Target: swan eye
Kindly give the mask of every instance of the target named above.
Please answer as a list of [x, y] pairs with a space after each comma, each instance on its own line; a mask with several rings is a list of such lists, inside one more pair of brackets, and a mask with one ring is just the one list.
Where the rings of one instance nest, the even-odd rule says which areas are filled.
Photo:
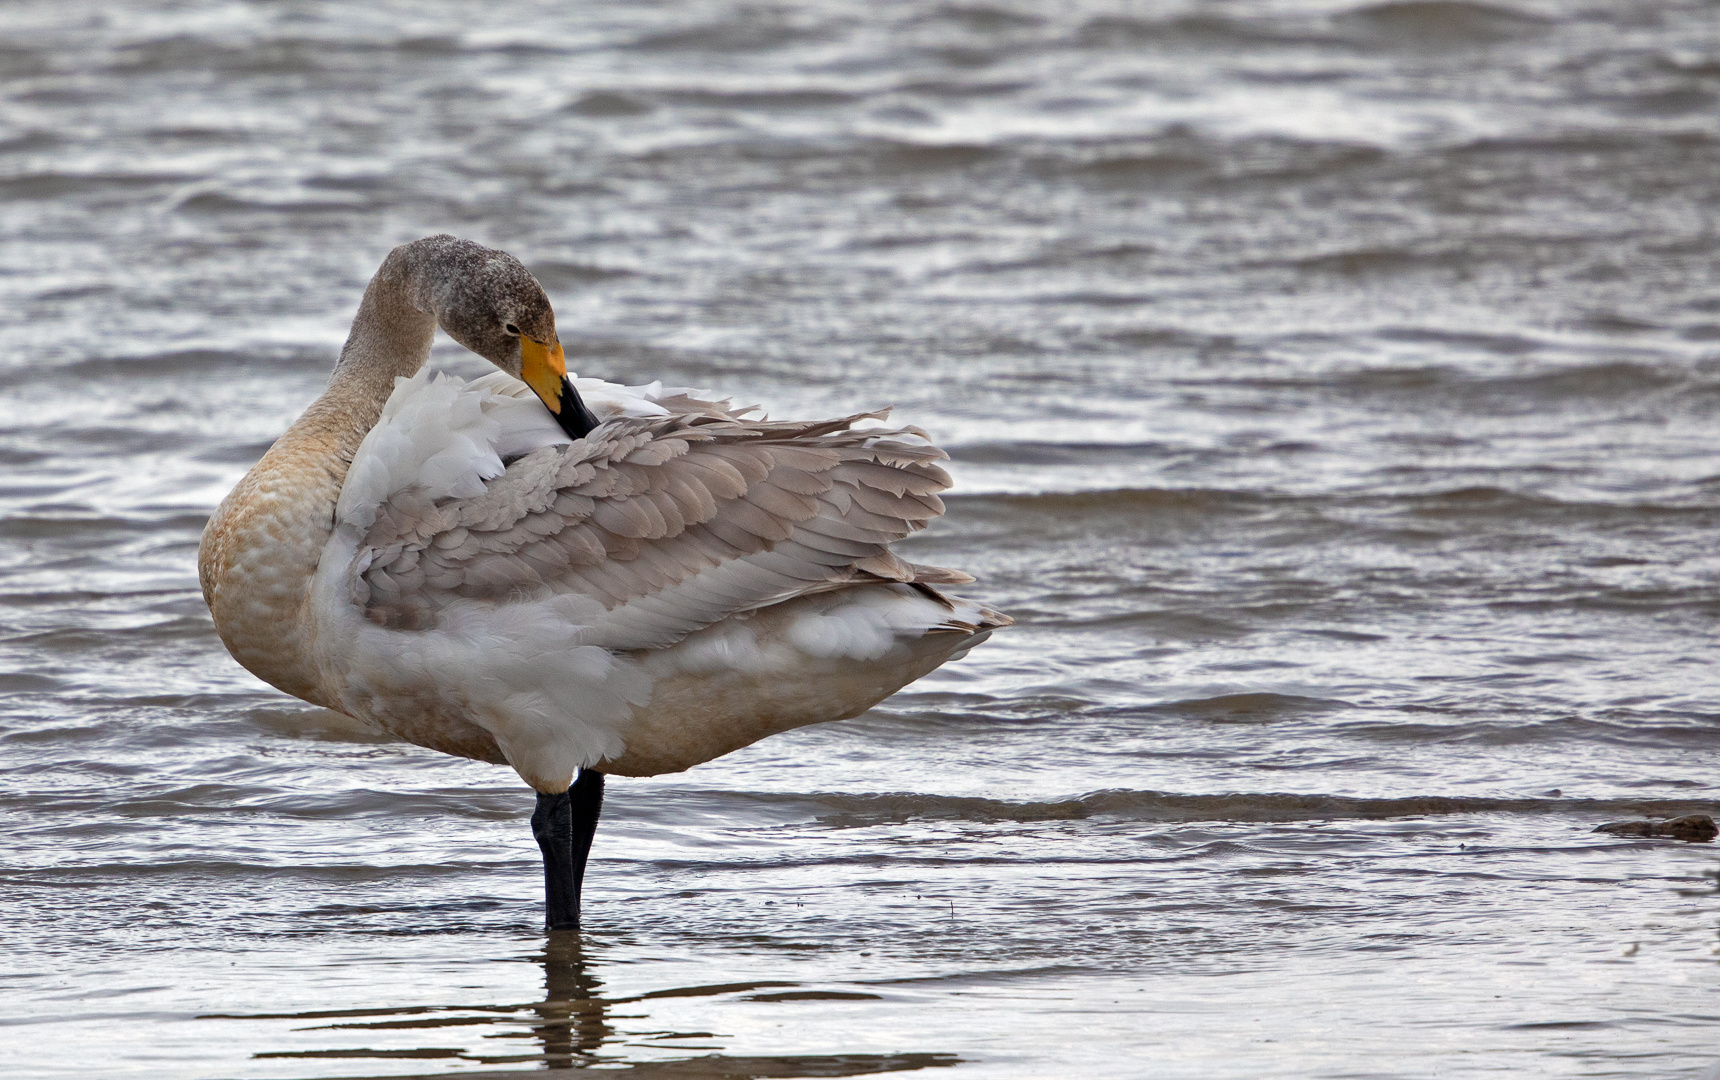
[[517, 325], [510, 322], [504, 325], [504, 331], [511, 336], [521, 336], [521, 332]]

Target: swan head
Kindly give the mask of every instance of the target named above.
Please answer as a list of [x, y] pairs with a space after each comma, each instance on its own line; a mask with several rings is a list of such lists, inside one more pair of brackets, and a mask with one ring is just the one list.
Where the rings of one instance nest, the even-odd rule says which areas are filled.
[[449, 235], [428, 237], [397, 249], [411, 268], [416, 306], [434, 314], [438, 324], [452, 339], [528, 385], [572, 438], [580, 438], [597, 423], [578, 397], [568, 377], [564, 353], [557, 334], [553, 309], [542, 287], [521, 262], [509, 254]]

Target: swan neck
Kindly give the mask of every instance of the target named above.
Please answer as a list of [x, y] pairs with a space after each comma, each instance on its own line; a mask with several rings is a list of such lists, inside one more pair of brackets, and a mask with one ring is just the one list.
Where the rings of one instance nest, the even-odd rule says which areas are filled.
[[414, 376], [428, 360], [438, 320], [419, 275], [398, 250], [387, 259], [368, 285], [326, 392], [318, 404], [338, 404], [362, 437], [375, 423], [394, 386], [395, 378]]
[[392, 255], [367, 288], [346, 344], [325, 391], [225, 499], [205, 530], [199, 556], [200, 579], [217, 627], [228, 648], [243, 666], [282, 690], [318, 704], [331, 705], [313, 656], [314, 619], [309, 607], [309, 587], [334, 526], [335, 507], [350, 464], [365, 436], [375, 425], [398, 377], [416, 375], [428, 358], [437, 320], [414, 285], [423, 277]]

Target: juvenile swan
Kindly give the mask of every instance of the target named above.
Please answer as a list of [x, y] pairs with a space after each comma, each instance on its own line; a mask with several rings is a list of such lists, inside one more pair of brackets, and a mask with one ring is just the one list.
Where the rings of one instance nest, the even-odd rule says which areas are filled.
[[[507, 254], [443, 234], [394, 248], [368, 286], [328, 387], [224, 500], [202, 534], [199, 580], [221, 638], [240, 664], [281, 690], [441, 752], [511, 766], [539, 794], [531, 826], [544, 855], [548, 928], [577, 928], [583, 875], [608, 773], [638, 776], [680, 771], [793, 727], [852, 717], [980, 642], [1011, 619], [935, 587], [972, 581], [965, 573], [905, 563], [888, 546], [942, 513], [943, 454], [916, 431], [854, 426], [881, 413], [810, 422], [766, 422], [685, 391], [569, 379], [548, 298], [520, 262]], [[437, 327], [502, 370], [471, 382], [422, 372]]]

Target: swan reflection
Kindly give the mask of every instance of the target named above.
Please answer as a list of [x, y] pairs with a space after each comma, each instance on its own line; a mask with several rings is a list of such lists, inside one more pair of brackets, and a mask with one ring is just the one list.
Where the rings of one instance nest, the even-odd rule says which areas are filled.
[[[955, 1065], [960, 1058], [939, 1053], [731, 1056], [724, 1038], [709, 1031], [671, 1032], [656, 1029], [646, 1009], [667, 999], [709, 999], [713, 1012], [731, 1007], [779, 1009], [796, 1001], [877, 1001], [878, 993], [805, 988], [797, 982], [773, 980], [663, 988], [631, 996], [604, 998], [600, 962], [587, 952], [578, 931], [546, 932], [539, 949], [517, 958], [542, 966], [542, 1000], [516, 1004], [442, 1005], [362, 1008], [274, 1014], [216, 1014], [202, 1019], [245, 1021], [290, 1020], [300, 1048], [253, 1052], [255, 1059], [452, 1059], [487, 1065], [514, 1065], [562, 1071], [604, 1065], [603, 1076], [648, 1080], [736, 1080], [784, 1076], [848, 1077]], [[612, 1023], [612, 1007], [627, 1004], [634, 1025], [623, 1031]], [[304, 1048], [303, 1036], [339, 1038], [346, 1046]], [[411, 1046], [410, 1040], [420, 1031], [427, 1041], [467, 1045]], [[666, 1050], [684, 1055], [670, 1061], [656, 1055]], [[645, 1060], [628, 1061], [641, 1051], [654, 1052]], [[383, 1045], [355, 1046], [356, 1041]]]
[[541, 1042], [545, 1064], [549, 1068], [569, 1068], [594, 1063], [598, 1051], [616, 1032], [607, 1019], [605, 1003], [598, 994], [603, 984], [584, 955], [579, 933], [574, 931], [546, 932], [544, 948], [538, 958], [544, 969], [545, 999], [531, 1008], [541, 1020], [531, 1028], [531, 1035]]

